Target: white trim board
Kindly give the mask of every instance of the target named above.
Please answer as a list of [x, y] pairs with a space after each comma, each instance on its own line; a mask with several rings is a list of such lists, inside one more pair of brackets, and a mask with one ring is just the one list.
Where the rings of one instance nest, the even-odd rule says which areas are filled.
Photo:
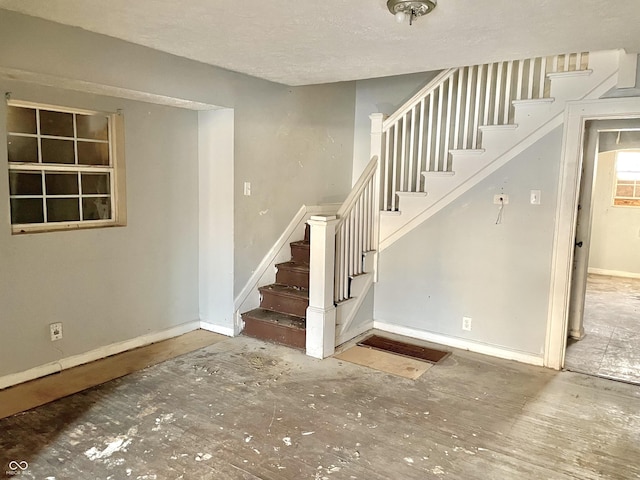
[[588, 273], [591, 274], [619, 277], [626, 278], [640, 278], [640, 273], [622, 271], [612, 270], [603, 269], [590, 267], [588, 269]]
[[552, 255], [552, 264], [544, 361], [545, 366], [559, 370], [563, 367], [566, 344], [571, 281], [572, 275], [577, 209], [585, 125], [588, 120], [616, 120], [640, 117], [640, 97], [625, 97], [569, 102], [565, 111], [564, 132], [558, 189], [558, 198], [555, 217], [555, 228]]
[[131, 339], [101, 347], [84, 353], [64, 358], [57, 361], [38, 366], [25, 371], [0, 377], [0, 390], [12, 386], [52, 374], [110, 356], [179, 336], [184, 334], [201, 328], [201, 321], [193, 321], [181, 325], [157, 332], [144, 335]]
[[537, 366], [543, 366], [543, 356], [535, 355], [530, 353], [512, 350], [502, 347], [449, 336], [378, 321], [374, 321], [373, 328], [382, 331], [414, 338], [438, 344], [504, 359], [516, 361]]
[[200, 329], [227, 336], [231, 337], [235, 337], [234, 327], [226, 327], [218, 325], [205, 321], [199, 321], [199, 327]]

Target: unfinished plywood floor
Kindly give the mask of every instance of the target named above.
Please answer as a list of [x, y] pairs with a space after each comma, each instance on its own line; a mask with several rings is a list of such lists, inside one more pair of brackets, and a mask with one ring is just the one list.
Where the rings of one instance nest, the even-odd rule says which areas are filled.
[[0, 459], [5, 466], [12, 461], [29, 463], [21, 478], [98, 479], [422, 479], [631, 479], [640, 477], [640, 387], [567, 372], [558, 372], [456, 351], [414, 382], [335, 359], [314, 360], [293, 349], [267, 344], [246, 336], [227, 340], [30, 411], [0, 421]]
[[572, 339], [568, 340], [565, 362], [565, 368], [569, 370], [634, 382], [640, 384], [640, 279], [635, 279], [596, 275], [588, 275], [584, 319], [585, 337], [578, 341]]

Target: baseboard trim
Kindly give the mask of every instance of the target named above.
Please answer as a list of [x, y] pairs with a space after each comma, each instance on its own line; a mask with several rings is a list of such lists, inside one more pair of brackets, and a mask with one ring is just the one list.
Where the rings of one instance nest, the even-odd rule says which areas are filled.
[[640, 278], [640, 273], [629, 272], [613, 270], [602, 269], [596, 268], [588, 268], [588, 273], [593, 274], [618, 277], [627, 278]]
[[226, 327], [218, 325], [203, 321], [199, 321], [199, 327], [200, 329], [227, 336], [231, 337], [235, 336], [234, 327]]
[[58, 361], [53, 362], [35, 367], [25, 371], [0, 377], [0, 390], [9, 387], [68, 369], [113, 355], [161, 341], [176, 337], [201, 328], [201, 321], [193, 321], [181, 325], [164, 330], [140, 336], [135, 338], [101, 347], [84, 353], [64, 358]]
[[507, 349], [506, 348], [449, 336], [378, 321], [374, 320], [373, 325], [374, 329], [427, 341], [451, 347], [500, 358], [538, 366], [543, 366], [543, 357], [525, 352]]

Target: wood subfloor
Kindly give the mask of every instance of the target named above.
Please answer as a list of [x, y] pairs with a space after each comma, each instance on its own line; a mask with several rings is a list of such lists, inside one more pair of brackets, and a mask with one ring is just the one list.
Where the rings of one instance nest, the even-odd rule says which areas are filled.
[[197, 330], [180, 336], [99, 360], [38, 379], [14, 386], [0, 391], [0, 419], [53, 401], [145, 368], [178, 356], [218, 342], [227, 337], [202, 330]]
[[573, 371], [617, 379], [640, 384], [640, 279], [614, 277], [588, 274], [585, 302], [584, 321], [585, 335], [583, 339], [577, 341], [572, 339], [568, 340], [565, 362], [565, 368]]
[[295, 350], [242, 336], [223, 341], [32, 410], [0, 420], [0, 462], [5, 466], [13, 461], [29, 463], [19, 478], [91, 479], [319, 479], [455, 479], [466, 480], [563, 479], [640, 479], [640, 387], [569, 372], [558, 372], [455, 350], [452, 354], [413, 381], [335, 359], [315, 360]]

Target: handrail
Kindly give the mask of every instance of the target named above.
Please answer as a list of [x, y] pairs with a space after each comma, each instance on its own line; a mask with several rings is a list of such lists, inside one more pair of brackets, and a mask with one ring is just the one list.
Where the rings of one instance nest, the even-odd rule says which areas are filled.
[[460, 68], [454, 68], [450, 69], [444, 70], [434, 78], [401, 106], [383, 122], [383, 129], [386, 130], [389, 126], [394, 124], [406, 111], [410, 110], [415, 106], [420, 103], [421, 100], [429, 94], [436, 90], [439, 86], [443, 82], [456, 72]]
[[358, 180], [336, 214], [338, 221], [336, 228], [340, 227], [347, 215], [353, 208], [367, 185], [368, 182], [375, 173], [378, 165], [378, 156], [373, 156], [369, 163], [361, 174]]

